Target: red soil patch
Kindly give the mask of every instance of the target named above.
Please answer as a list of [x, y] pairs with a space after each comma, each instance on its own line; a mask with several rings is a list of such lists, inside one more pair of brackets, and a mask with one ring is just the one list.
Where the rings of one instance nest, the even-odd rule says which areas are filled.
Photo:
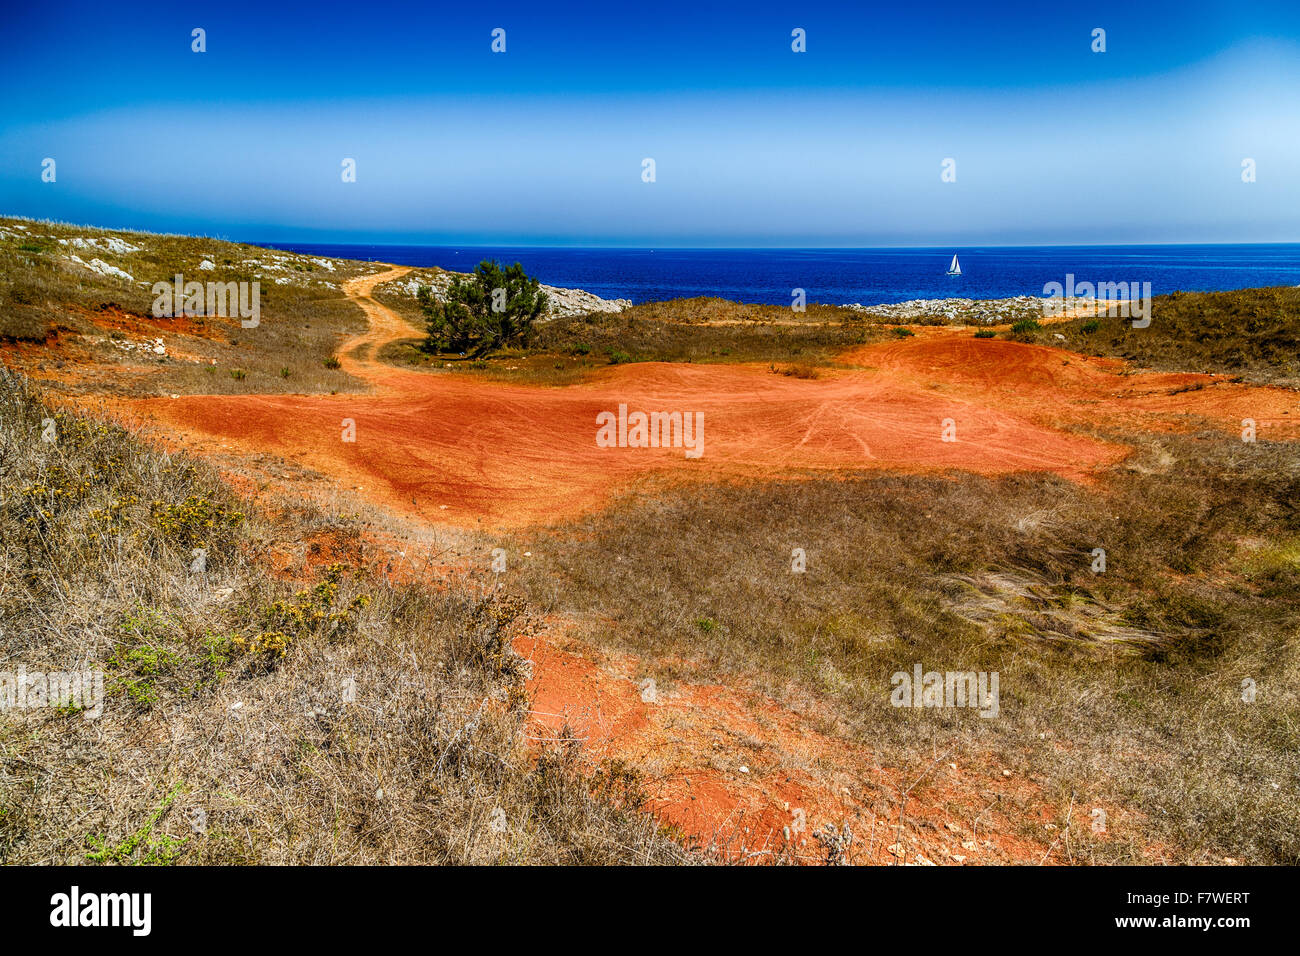
[[[593, 510], [650, 471], [686, 479], [760, 478], [809, 469], [966, 470], [989, 474], [1038, 469], [1081, 480], [1124, 457], [1125, 449], [1062, 430], [1065, 425], [1126, 425], [1159, 432], [1201, 419], [1236, 430], [1244, 417], [1257, 421], [1262, 437], [1294, 437], [1297, 429], [1289, 414], [1296, 397], [1285, 390], [1232, 384], [1218, 376], [1158, 373], [1121, 375], [1122, 365], [1021, 343], [937, 335], [855, 351], [848, 359], [871, 367], [810, 381], [788, 378], [755, 367], [648, 363], [610, 368], [594, 382], [563, 388], [489, 384], [458, 374], [425, 373], [348, 364], [376, 385], [375, 394], [327, 396], [195, 396], [127, 402], [130, 408], [195, 438], [239, 450], [275, 454], [354, 485], [389, 507], [464, 526], [514, 527]], [[704, 454], [687, 460], [682, 449], [599, 448], [595, 442], [597, 414], [616, 411], [621, 403], [631, 410], [703, 413]], [[344, 419], [355, 421], [355, 442], [342, 441]], [[943, 442], [940, 429], [951, 419], [957, 440]]]
[[[1122, 457], [1122, 449], [1039, 425], [988, 404], [898, 384], [884, 375], [850, 374], [812, 382], [788, 379], [756, 368], [644, 364], [613, 369], [595, 383], [562, 389], [489, 385], [460, 376], [396, 372], [387, 377], [379, 394], [362, 396], [188, 396], [173, 400], [139, 400], [124, 405], [194, 437], [293, 460], [346, 482], [361, 484], [384, 504], [406, 512], [434, 513], [449, 523], [470, 525], [480, 520], [503, 528], [569, 516], [598, 507], [645, 472], [668, 471], [686, 478], [763, 477], [799, 469], [966, 469], [992, 474], [1028, 469], [1054, 471], [1077, 479]], [[703, 458], [687, 460], [682, 449], [599, 448], [595, 442], [597, 414], [617, 411], [621, 403], [631, 410], [700, 412], [704, 421]], [[956, 422], [958, 441], [941, 441], [942, 422], [950, 418]], [[355, 422], [355, 442], [342, 441], [345, 418]]]
[[[134, 349], [115, 353], [119, 362], [106, 362], [96, 348], [114, 349], [91, 332], [84, 335], [63, 324], [47, 331], [43, 344], [25, 341], [0, 342], [0, 354], [7, 365], [35, 379], [82, 387], [110, 387], [159, 375], [158, 358], [151, 350]], [[68, 314], [79, 318], [96, 329], [137, 346], [162, 338], [169, 360], [196, 363], [209, 361], [201, 355], [186, 349], [187, 338], [221, 342], [223, 338], [217, 325], [193, 317], [157, 318], [126, 311], [112, 303], [93, 309], [72, 305], [65, 306]]]
[[[701, 845], [732, 861], [767, 862], [779, 857], [802, 862], [821, 862], [826, 854], [814, 834], [826, 826], [850, 826], [854, 836], [845, 858], [852, 863], [953, 863], [1040, 862], [1046, 857], [1060, 811], [1045, 800], [1037, 785], [1016, 775], [1003, 776], [992, 758], [965, 769], [941, 762], [919, 771], [882, 767], [869, 749], [814, 730], [815, 711], [806, 714], [742, 688], [713, 684], [682, 684], [666, 690], [637, 679], [637, 660], [577, 647], [561, 649], [563, 622], [552, 622], [541, 633], [516, 640], [515, 649], [533, 662], [529, 739], [540, 742], [580, 739], [590, 760], [616, 759], [637, 769], [650, 796], [648, 809]], [[1041, 840], [1015, 835], [1027, 818], [1041, 826]]]
[[1287, 389], [1242, 385], [1218, 374], [1134, 372], [1120, 360], [1084, 356], [1048, 347], [998, 339], [980, 339], [949, 333], [856, 349], [842, 357], [844, 361], [874, 368], [894, 380], [993, 405], [1039, 422], [1122, 427], [1158, 431], [1187, 426], [1199, 420], [1230, 431], [1239, 431], [1244, 417], [1256, 421], [1260, 439], [1292, 439], [1300, 437], [1300, 419], [1296, 393]]
[[279, 543], [269, 548], [265, 558], [273, 574], [284, 579], [311, 581], [319, 577], [320, 570], [336, 563], [354, 567], [362, 565], [365, 557], [363, 543], [360, 539], [352, 536], [345, 536], [333, 531], [319, 531], [292, 543]]
[[56, 375], [51, 365], [51, 356], [62, 358], [62, 354], [66, 347], [64, 340], [64, 329], [49, 329], [41, 343], [27, 340], [0, 340], [0, 355], [4, 355], [4, 364], [11, 369], [19, 369], [32, 378], [63, 381], [62, 377]]
[[71, 306], [68, 311], [84, 318], [92, 324], [106, 331], [117, 331], [133, 337], [153, 339], [160, 333], [198, 337], [216, 340], [221, 338], [216, 327], [210, 322], [183, 315], [172, 317], [158, 317], [138, 315], [111, 304], [94, 309]]

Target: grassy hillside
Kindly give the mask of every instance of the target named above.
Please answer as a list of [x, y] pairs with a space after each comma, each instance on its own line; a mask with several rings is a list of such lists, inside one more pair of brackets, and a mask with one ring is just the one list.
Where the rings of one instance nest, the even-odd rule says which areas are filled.
[[[384, 351], [386, 360], [410, 366], [474, 372], [495, 380], [561, 385], [580, 381], [595, 368], [628, 362], [769, 363], [775, 371], [814, 377], [816, 367], [833, 366], [837, 355], [847, 348], [888, 337], [894, 328], [877, 317], [832, 306], [809, 305], [805, 313], [795, 313], [789, 307], [748, 305], [710, 297], [641, 304], [617, 313], [562, 317], [538, 325], [527, 348], [504, 349], [476, 362], [459, 362], [455, 358], [430, 355], [420, 350], [418, 339], [392, 344]], [[416, 310], [396, 306], [408, 321], [421, 322]]]
[[[561, 863], [690, 862], [639, 808], [636, 780], [616, 770], [591, 779], [573, 749], [548, 749], [534, 760], [520, 735], [526, 713], [525, 662], [511, 650], [510, 638], [529, 626], [528, 609], [470, 581], [444, 589], [392, 584], [370, 570], [385, 562], [345, 520], [305, 510], [270, 522], [232, 495], [209, 470], [189, 460], [156, 452], [109, 424], [52, 410], [18, 377], [0, 370], [0, 673], [102, 670], [107, 699], [97, 720], [65, 705], [0, 712], [0, 863]], [[333, 541], [337, 560], [304, 564], [293, 578], [268, 572], [267, 552], [273, 542]]]
[[[344, 373], [326, 367], [340, 340], [364, 330], [364, 316], [339, 291], [344, 279], [374, 269], [368, 263], [321, 259], [206, 238], [163, 235], [0, 218], [0, 342], [36, 345], [57, 342], [70, 352], [45, 364], [52, 386], [72, 391], [100, 390], [124, 394], [263, 392], [325, 392], [357, 386]], [[261, 319], [258, 328], [243, 328], [238, 317], [154, 318], [152, 285], [160, 281], [171, 282], [178, 272], [187, 281], [260, 282]], [[63, 361], [107, 366], [101, 376], [58, 375]], [[182, 334], [187, 355], [159, 354], [141, 347], [160, 337], [170, 346]], [[106, 270], [105, 266], [126, 273], [128, 279]], [[205, 259], [213, 268], [200, 268]]]
[[1133, 329], [1130, 320], [1113, 314], [1074, 320], [1041, 328], [1027, 337], [1044, 344], [1063, 345], [1054, 335], [1065, 334], [1068, 347], [1086, 354], [1122, 358], [1140, 366], [1169, 371], [1209, 372], [1236, 375], [1249, 382], [1300, 388], [1300, 288], [1280, 287], [1221, 292], [1180, 292], [1153, 298], [1151, 325], [1143, 329]]
[[[1139, 864], [1153, 841], [1180, 862], [1300, 863], [1300, 454], [1291, 443], [1241, 443], [1209, 432], [1200, 436], [1114, 436], [1138, 446], [1139, 454], [1097, 489], [1032, 474], [995, 480], [965, 474], [798, 480], [761, 485], [644, 489], [611, 511], [509, 545], [531, 550], [518, 592], [549, 610], [585, 617], [587, 639], [639, 655], [660, 683], [743, 679], [780, 698], [832, 703], [835, 732], [870, 747], [881, 765], [923, 770], [942, 754], [964, 767], [1010, 767], [1039, 784], [1058, 806], [1075, 809], [1074, 860]], [[889, 706], [890, 675], [919, 663], [936, 670], [1000, 671], [1003, 712], [991, 721], [962, 710], [910, 711]], [[1094, 806], [1113, 808], [1108, 834], [1096, 837], [1081, 821]], [[806, 549], [807, 572], [791, 573], [792, 549]], [[1091, 570], [1098, 546], [1107, 550], [1104, 574]], [[1247, 678], [1258, 687], [1252, 702], [1242, 700]]]

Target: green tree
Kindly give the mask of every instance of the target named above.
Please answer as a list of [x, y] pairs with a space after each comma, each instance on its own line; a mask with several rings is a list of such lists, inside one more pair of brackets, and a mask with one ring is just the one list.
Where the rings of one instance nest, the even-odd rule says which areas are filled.
[[417, 293], [417, 300], [427, 320], [426, 350], [463, 352], [479, 357], [495, 348], [527, 341], [534, 321], [547, 308], [548, 298], [540, 289], [539, 282], [526, 274], [519, 262], [503, 270], [495, 261], [483, 260], [468, 277], [456, 277], [449, 286], [445, 301], [437, 302], [428, 287], [421, 287]]

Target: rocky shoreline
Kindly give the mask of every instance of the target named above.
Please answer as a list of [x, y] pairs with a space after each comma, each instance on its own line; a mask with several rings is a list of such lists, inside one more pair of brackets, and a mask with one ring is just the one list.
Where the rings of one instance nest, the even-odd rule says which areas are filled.
[[[605, 299], [580, 289], [563, 288], [542, 284], [540, 289], [547, 295], [549, 304], [543, 320], [569, 316], [596, 313], [618, 313], [634, 304], [628, 299]], [[438, 269], [412, 270], [400, 279], [381, 284], [376, 291], [414, 298], [421, 286], [428, 286], [436, 300], [443, 301], [448, 288], [455, 277], [465, 278], [464, 274], [449, 272]]]
[[[957, 323], [991, 325], [1003, 324], [1029, 318], [1041, 318], [1044, 313], [1044, 298], [1030, 295], [1023, 295], [1008, 298], [983, 300], [966, 298], [920, 299], [888, 304], [866, 305], [855, 303], [842, 306], [853, 311], [885, 318], [902, 323], [931, 324], [948, 324]], [[1065, 301], [1064, 309], [1073, 310], [1094, 301], [1090, 299], [1072, 298]]]
[[[941, 299], [920, 299], [871, 305], [852, 303], [838, 307], [866, 315], [871, 315], [900, 323], [993, 325], [1010, 323], [1027, 318], [1040, 318], [1044, 313], [1044, 299], [1036, 296], [1023, 295], [999, 299], [945, 298]], [[550, 304], [545, 319], [597, 313], [616, 313], [632, 307], [633, 301], [626, 299], [606, 299], [581, 289], [563, 288], [542, 284], [541, 289], [547, 294]], [[377, 291], [414, 298], [421, 286], [431, 287], [435, 298], [442, 301], [452, 280], [462, 274], [436, 269], [413, 270], [402, 278], [380, 285]], [[1065, 303], [1065, 309], [1074, 309], [1093, 301], [1074, 297]]]

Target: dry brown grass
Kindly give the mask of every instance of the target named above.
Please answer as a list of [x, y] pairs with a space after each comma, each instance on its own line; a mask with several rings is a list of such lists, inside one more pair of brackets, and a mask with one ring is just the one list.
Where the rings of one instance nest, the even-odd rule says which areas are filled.
[[[549, 610], [585, 616], [585, 639], [641, 655], [663, 683], [740, 676], [780, 698], [830, 701], [837, 715], [833, 731], [873, 747], [883, 765], [923, 767], [947, 751], [961, 764], [996, 760], [1039, 782], [1055, 802], [1109, 808], [1113, 837], [1084, 839], [1071, 849], [1076, 861], [1145, 862], [1152, 846], [1185, 863], [1230, 857], [1260, 863], [1300, 862], [1300, 490], [1300, 457], [1292, 444], [1246, 444], [1208, 434], [1140, 439], [1140, 455], [1093, 490], [1051, 477], [871, 476], [687, 489], [646, 487], [613, 510], [522, 542], [534, 555], [517, 581], [520, 592]], [[897, 709], [889, 705], [890, 675], [920, 662], [928, 670], [992, 670], [1001, 673], [1002, 716], [986, 721], [971, 711]], [[1107, 572], [1092, 573], [1092, 548], [1107, 549]], [[807, 572], [791, 573], [792, 549], [806, 549]], [[1242, 702], [1242, 680], [1259, 686], [1255, 703]]]
[[788, 308], [739, 304], [717, 299], [692, 299], [641, 304], [617, 314], [597, 314], [553, 320], [538, 328], [532, 344], [535, 349], [553, 354], [581, 354], [603, 363], [614, 356], [626, 356], [622, 361], [721, 362], [801, 362], [805, 364], [829, 362], [841, 350], [873, 340], [880, 331], [875, 321], [852, 311], [828, 306], [809, 305], [807, 312], [797, 313]]
[[[877, 318], [837, 307], [810, 305], [806, 313], [797, 313], [788, 308], [740, 304], [718, 299], [692, 299], [639, 305], [619, 313], [558, 318], [538, 325], [527, 347], [502, 349], [478, 361], [463, 361], [454, 356], [430, 355], [421, 351], [419, 338], [389, 344], [382, 356], [387, 362], [439, 372], [468, 373], [493, 381], [561, 386], [583, 381], [599, 368], [634, 362], [747, 363], [782, 364], [800, 377], [816, 377], [818, 367], [833, 367], [837, 355], [847, 348], [883, 338], [883, 327]], [[407, 303], [384, 299], [409, 320], [419, 322]]]
[[[53, 412], [17, 377], [0, 372], [0, 671], [103, 670], [108, 691], [102, 716], [89, 721], [73, 709], [46, 707], [0, 713], [0, 863], [589, 863], [693, 861], [641, 812], [635, 778], [615, 774], [593, 776], [573, 748], [530, 753], [520, 735], [528, 705], [523, 685], [527, 664], [511, 650], [510, 638], [530, 626], [528, 609], [471, 582], [447, 588], [392, 584], [372, 570], [383, 557], [367, 553], [354, 525], [326, 515], [298, 516], [292, 528], [259, 517], [231, 495], [206, 467], [143, 447], [112, 425]], [[361, 560], [318, 570], [308, 581], [282, 580], [266, 571], [265, 549], [321, 530], [354, 546]], [[54, 421], [57, 441], [41, 441], [45, 419]], [[206, 569], [194, 571], [194, 549], [206, 552]]]
[[812, 366], [805, 364], [800, 363], [778, 368], [773, 364], [772, 371], [787, 377], [791, 377], [808, 380], [814, 380], [819, 378], [821, 374], [820, 370]]
[[[304, 256], [200, 237], [170, 236], [12, 219], [0, 220], [0, 340], [43, 343], [52, 331], [86, 349], [101, 370], [60, 387], [70, 391], [112, 391], [119, 394], [146, 395], [165, 393], [326, 392], [355, 389], [360, 385], [342, 372], [325, 367], [341, 341], [365, 330], [365, 316], [339, 290], [343, 279], [376, 269], [374, 264], [333, 259], [333, 273]], [[86, 314], [121, 311], [149, 322], [153, 302], [152, 283], [171, 280], [179, 272], [187, 281], [260, 282], [261, 317], [258, 328], [242, 329], [239, 317], [201, 317], [204, 336], [183, 339], [184, 350], [196, 353], [196, 359], [124, 353], [112, 345], [110, 334]], [[138, 252], [119, 253], [60, 245], [58, 239], [106, 239], [113, 236], [141, 248]], [[131, 274], [135, 281], [96, 274], [69, 261], [73, 253], [88, 261], [97, 257]], [[162, 322], [139, 337], [161, 336], [173, 347], [179, 339]], [[199, 264], [206, 257], [216, 268], [200, 271]]]
[[[1086, 354], [1119, 357], [1138, 365], [1172, 371], [1216, 372], [1235, 375], [1255, 383], [1300, 387], [1300, 288], [1282, 287], [1216, 292], [1180, 292], [1153, 298], [1150, 326], [1138, 329], [1115, 308], [1101, 314], [1048, 325], [1028, 336], [1032, 340], [1074, 349]], [[1054, 338], [1057, 334], [1066, 336], [1065, 344]]]

